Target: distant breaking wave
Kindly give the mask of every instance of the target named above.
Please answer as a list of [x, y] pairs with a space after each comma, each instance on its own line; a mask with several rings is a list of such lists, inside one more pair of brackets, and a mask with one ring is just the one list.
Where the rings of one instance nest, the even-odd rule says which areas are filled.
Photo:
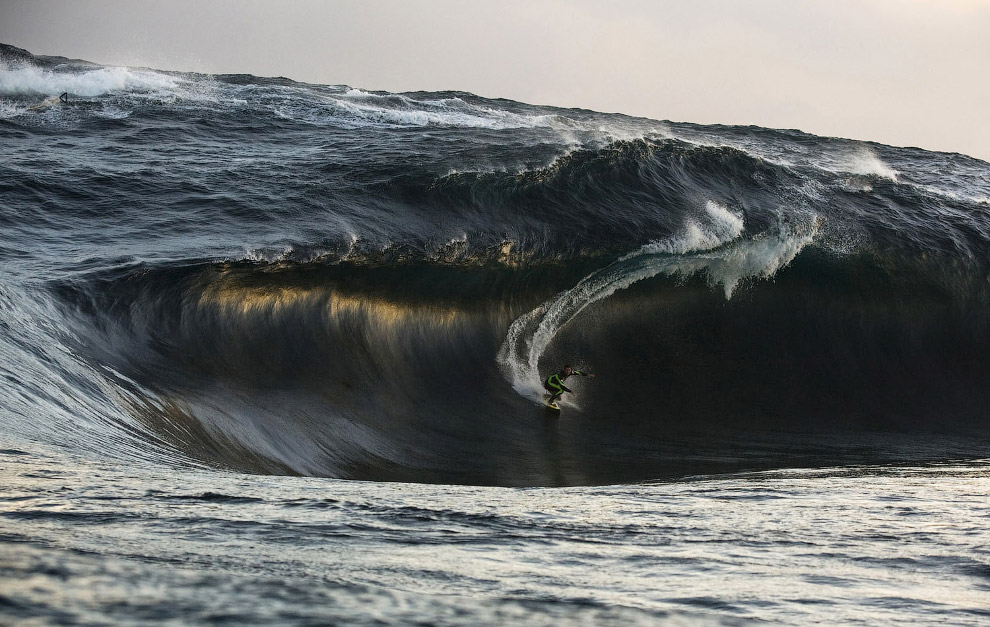
[[[987, 432], [990, 370], [990, 166], [973, 158], [750, 127], [699, 126], [493, 100], [459, 92], [394, 94], [241, 75], [213, 76], [100, 66], [1, 47], [0, 134], [3, 138], [0, 339], [0, 420], [6, 433], [91, 455], [254, 472], [390, 480], [513, 485], [582, 484], [645, 480], [701, 472], [868, 459], [911, 460], [981, 454], [966, 447], [964, 434]], [[546, 417], [538, 403], [543, 378], [567, 362], [599, 374], [594, 381], [578, 379], [560, 417]], [[909, 444], [877, 451], [865, 444], [877, 433], [896, 434]], [[37, 108], [38, 101], [66, 91], [70, 102]]]

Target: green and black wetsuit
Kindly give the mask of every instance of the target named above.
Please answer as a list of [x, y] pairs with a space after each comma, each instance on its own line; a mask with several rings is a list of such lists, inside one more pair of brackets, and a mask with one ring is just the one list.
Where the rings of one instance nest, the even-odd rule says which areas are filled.
[[565, 373], [565, 368], [558, 373], [551, 374], [544, 382], [544, 386], [551, 394], [548, 403], [553, 404], [565, 392], [573, 392], [563, 384], [563, 380], [572, 375], [587, 376], [587, 374], [577, 370], [572, 370], [569, 374]]

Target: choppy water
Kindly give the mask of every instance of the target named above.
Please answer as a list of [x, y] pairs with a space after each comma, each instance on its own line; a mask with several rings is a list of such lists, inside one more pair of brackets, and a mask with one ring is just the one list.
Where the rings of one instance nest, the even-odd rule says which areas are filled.
[[[969, 157], [750, 127], [710, 127], [534, 106], [453, 92], [392, 94], [247, 76], [213, 76], [100, 66], [3, 48], [0, 69], [0, 376], [0, 495], [0, 618], [41, 622], [406, 623], [716, 622], [981, 622], [989, 608], [986, 499], [990, 393], [990, 164]], [[559, 416], [541, 409], [541, 380], [566, 362], [599, 375], [577, 381]], [[65, 91], [69, 103], [38, 103]]]
[[987, 547], [989, 469], [983, 464], [941, 464], [924, 467], [786, 471], [691, 479], [662, 484], [552, 489], [491, 488], [364, 482], [138, 468], [21, 454], [5, 451], [3, 461], [6, 489], [1, 499], [3, 615], [15, 620], [40, 616], [57, 623], [148, 622], [259, 624], [655, 624], [660, 618], [676, 624], [806, 623], [917, 623], [984, 624], [990, 617], [990, 551]]

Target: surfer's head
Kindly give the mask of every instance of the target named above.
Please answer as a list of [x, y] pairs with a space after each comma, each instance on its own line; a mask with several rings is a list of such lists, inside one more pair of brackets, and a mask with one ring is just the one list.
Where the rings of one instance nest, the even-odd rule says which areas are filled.
[[572, 368], [570, 365], [565, 365], [562, 370], [562, 374], [570, 376], [569, 375], [573, 373]]

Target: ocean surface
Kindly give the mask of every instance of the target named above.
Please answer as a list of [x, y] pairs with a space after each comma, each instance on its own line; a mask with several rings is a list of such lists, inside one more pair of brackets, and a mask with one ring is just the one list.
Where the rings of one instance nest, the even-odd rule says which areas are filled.
[[[987, 624], [990, 614], [990, 163], [966, 156], [754, 127], [697, 125], [519, 103], [458, 92], [397, 94], [244, 75], [212, 75], [105, 66], [0, 48], [0, 624], [169, 624], [548, 625], [904, 623]], [[559, 414], [542, 406], [542, 381], [567, 363], [597, 377], [572, 377]]]

